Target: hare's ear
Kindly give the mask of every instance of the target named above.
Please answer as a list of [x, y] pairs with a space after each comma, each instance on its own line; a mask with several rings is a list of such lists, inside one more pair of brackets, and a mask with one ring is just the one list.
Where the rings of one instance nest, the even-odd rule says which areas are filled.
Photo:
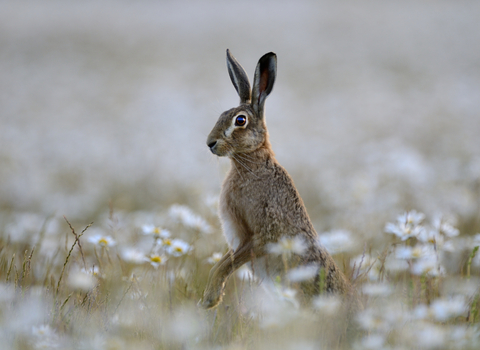
[[271, 92], [273, 88], [276, 76], [277, 63], [276, 54], [272, 52], [270, 52], [261, 57], [257, 65], [254, 78], [252, 94], [252, 105], [256, 113], [263, 119], [264, 104], [267, 97]]
[[247, 74], [241, 65], [237, 61], [233, 56], [227, 48], [226, 54], [227, 52], [227, 66], [230, 78], [240, 98], [240, 103], [249, 103], [251, 99], [250, 85]]

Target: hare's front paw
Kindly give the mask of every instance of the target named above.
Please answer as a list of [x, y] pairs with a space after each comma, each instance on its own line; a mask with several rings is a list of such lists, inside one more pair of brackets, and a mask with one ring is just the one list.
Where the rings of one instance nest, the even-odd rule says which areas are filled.
[[203, 299], [199, 302], [199, 306], [200, 306], [205, 309], [210, 309], [215, 307], [222, 301], [223, 295], [223, 288], [220, 288], [216, 290], [208, 288], [207, 288], [204, 293]]

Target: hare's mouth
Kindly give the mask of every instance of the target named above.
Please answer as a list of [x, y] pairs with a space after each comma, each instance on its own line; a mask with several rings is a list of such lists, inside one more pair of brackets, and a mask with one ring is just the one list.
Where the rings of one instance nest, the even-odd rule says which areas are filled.
[[207, 144], [207, 145], [212, 153], [215, 155], [220, 156], [224, 156], [225, 154], [223, 153], [226, 153], [222, 151], [222, 147], [220, 147], [219, 142], [216, 140]]
[[225, 156], [229, 157], [230, 156], [229, 152], [228, 152], [214, 148], [215, 149], [210, 149], [211, 152], [215, 155], [219, 157], [223, 157]]
[[215, 149], [218, 143], [218, 141], [216, 140], [209, 142], [207, 145], [211, 151], [211, 152], [215, 154]]

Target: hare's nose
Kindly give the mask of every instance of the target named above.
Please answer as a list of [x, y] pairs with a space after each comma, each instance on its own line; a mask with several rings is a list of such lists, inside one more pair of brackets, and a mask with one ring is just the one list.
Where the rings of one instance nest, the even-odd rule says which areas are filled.
[[207, 146], [212, 150], [215, 146], [217, 143], [217, 141], [215, 140], [213, 141], [207, 142]]

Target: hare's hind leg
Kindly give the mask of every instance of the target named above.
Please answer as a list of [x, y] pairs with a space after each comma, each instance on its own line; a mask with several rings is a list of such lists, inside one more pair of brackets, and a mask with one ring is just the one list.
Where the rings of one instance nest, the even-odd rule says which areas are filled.
[[225, 254], [217, 264], [211, 269], [201, 305], [203, 307], [207, 309], [215, 307], [221, 302], [223, 294], [223, 290], [227, 279], [234, 271], [247, 262], [251, 260], [252, 256], [253, 242], [250, 240], [240, 245], [235, 251], [231, 250]]

